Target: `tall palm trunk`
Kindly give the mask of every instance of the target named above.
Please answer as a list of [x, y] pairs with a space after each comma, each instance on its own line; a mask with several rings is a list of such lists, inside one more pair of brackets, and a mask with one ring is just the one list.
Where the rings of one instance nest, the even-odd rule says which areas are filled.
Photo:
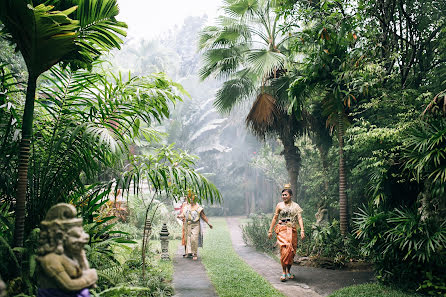
[[22, 123], [22, 139], [20, 144], [19, 153], [18, 182], [16, 198], [15, 215], [14, 244], [15, 247], [22, 247], [24, 239], [24, 230], [26, 211], [25, 213], [28, 178], [28, 172], [30, 152], [30, 145], [32, 133], [33, 118], [34, 108], [34, 104], [36, 89], [37, 76], [30, 72], [29, 74], [26, 99]]
[[344, 133], [343, 128], [343, 121], [342, 114], [340, 111], [338, 114], [338, 125], [337, 130], [339, 146], [339, 197], [340, 219], [340, 230], [342, 235], [346, 235], [348, 231], [348, 212], [346, 190], [345, 162], [344, 157], [344, 152], [343, 148], [344, 146], [343, 137]]
[[299, 148], [295, 146], [294, 141], [294, 135], [285, 135], [285, 133], [280, 133], [280, 139], [284, 147], [283, 154], [285, 159], [286, 167], [288, 174], [289, 180], [295, 201], [297, 201], [297, 181], [299, 173], [301, 163], [301, 159], [300, 152]]

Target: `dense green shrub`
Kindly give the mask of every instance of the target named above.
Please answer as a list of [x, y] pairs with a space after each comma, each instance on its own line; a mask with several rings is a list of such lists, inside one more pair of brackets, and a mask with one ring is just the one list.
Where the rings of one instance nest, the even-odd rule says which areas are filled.
[[446, 276], [446, 221], [439, 221], [433, 218], [423, 218], [419, 211], [415, 209], [387, 211], [380, 211], [376, 209], [361, 210], [355, 219], [355, 234], [361, 241], [361, 249], [364, 255], [369, 256], [374, 264], [378, 279], [390, 283], [395, 283], [431, 294], [446, 294], [445, 282]]
[[306, 238], [298, 244], [297, 254], [303, 256], [322, 257], [333, 258], [335, 264], [342, 266], [348, 261], [352, 259], [359, 259], [361, 258], [358, 245], [360, 244], [354, 237], [348, 234], [345, 238], [341, 235], [338, 221], [334, 219], [331, 223], [320, 225], [312, 224], [308, 223], [306, 229], [305, 227]]
[[[145, 296], [149, 297], [166, 296], [173, 296], [173, 289], [169, 280], [170, 277], [167, 272], [163, 270], [153, 252], [149, 251], [146, 256], [146, 277], [142, 278], [142, 269], [141, 250], [139, 246], [135, 246], [124, 251], [126, 257], [122, 261], [111, 262], [104, 259], [106, 264], [102, 264], [100, 268], [96, 267], [98, 270], [98, 275], [99, 279], [97, 283], [97, 288], [92, 291], [94, 296]], [[120, 253], [115, 249], [116, 255]]]
[[271, 240], [267, 236], [268, 232], [271, 222], [271, 217], [264, 214], [254, 215], [250, 217], [251, 219], [248, 223], [242, 226], [242, 235], [243, 239], [246, 244], [254, 246], [258, 250], [266, 252], [270, 252], [274, 251], [275, 247], [276, 239], [276, 235], [273, 231], [273, 236]]
[[118, 222], [114, 225], [113, 230], [115, 231], [119, 231], [125, 233], [124, 236], [125, 238], [133, 240], [141, 238], [143, 234], [143, 230], [142, 228], [138, 228], [135, 226], [131, 224], [119, 222]]

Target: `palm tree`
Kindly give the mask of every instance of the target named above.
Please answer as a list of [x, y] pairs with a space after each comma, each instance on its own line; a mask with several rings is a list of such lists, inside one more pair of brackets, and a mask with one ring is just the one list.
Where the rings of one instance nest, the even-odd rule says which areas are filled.
[[34, 108], [37, 80], [42, 73], [59, 63], [69, 64], [73, 68], [90, 68], [92, 62], [98, 58], [102, 53], [116, 47], [123, 41], [117, 35], [125, 36], [126, 23], [118, 22], [115, 18], [119, 12], [116, 0], [43, 1], [19, 0], [0, 0], [0, 20], [4, 25], [3, 30], [9, 34], [11, 40], [22, 54], [28, 70], [28, 80], [25, 105], [22, 123], [22, 139], [20, 144], [17, 194], [16, 199], [16, 213], [14, 240], [14, 246], [23, 246], [25, 214], [25, 206], [27, 191], [27, 179], [34, 112]]
[[344, 236], [348, 230], [348, 207], [346, 191], [346, 179], [344, 149], [344, 134], [350, 123], [348, 117], [350, 106], [356, 98], [353, 94], [357, 94], [364, 83], [361, 79], [362, 62], [363, 58], [355, 47], [356, 35], [351, 33], [352, 25], [346, 17], [330, 23], [335, 25], [329, 26], [316, 18], [330, 17], [335, 18], [339, 15], [326, 15], [327, 12], [321, 12], [315, 8], [313, 22], [299, 34], [303, 44], [302, 49], [306, 56], [304, 61], [293, 75], [293, 81], [290, 88], [290, 95], [292, 99], [291, 108], [299, 111], [304, 108], [311, 111], [309, 125], [320, 144], [326, 146], [327, 142], [326, 132], [320, 124], [322, 119], [326, 121], [326, 126], [331, 132], [335, 129], [338, 141], [339, 165], [339, 192], [340, 226], [341, 232]]
[[212, 75], [226, 80], [217, 92], [214, 104], [220, 112], [228, 112], [241, 102], [256, 98], [246, 119], [247, 124], [255, 134], [262, 138], [268, 135], [278, 135], [284, 146], [283, 154], [286, 161], [286, 166], [293, 189], [295, 190], [300, 164], [300, 151], [295, 145], [295, 138], [300, 132], [300, 127], [297, 115], [288, 113], [286, 106], [288, 102], [286, 92], [287, 80], [281, 83], [274, 83], [275, 79], [286, 76], [287, 52], [285, 44], [289, 37], [281, 34], [278, 29], [280, 18], [274, 11], [273, 1], [265, 0], [246, 1], [242, 0], [226, 0], [223, 6], [225, 15], [218, 17], [218, 25], [206, 27], [201, 33], [199, 45], [200, 49], [204, 51], [203, 58], [204, 64], [200, 71], [201, 78], [205, 79]]

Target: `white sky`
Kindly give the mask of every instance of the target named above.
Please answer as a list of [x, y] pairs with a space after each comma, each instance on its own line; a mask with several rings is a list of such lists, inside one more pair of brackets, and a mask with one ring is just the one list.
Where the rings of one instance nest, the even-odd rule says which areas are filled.
[[129, 27], [128, 32], [128, 38], [141, 38], [150, 39], [155, 38], [163, 33], [173, 29], [175, 25], [181, 26], [185, 18], [189, 16], [200, 16], [207, 15], [209, 23], [213, 21], [217, 15], [218, 8], [222, 5], [222, 0], [131, 0], [117, 0], [121, 11], [118, 16], [118, 20], [126, 22]]

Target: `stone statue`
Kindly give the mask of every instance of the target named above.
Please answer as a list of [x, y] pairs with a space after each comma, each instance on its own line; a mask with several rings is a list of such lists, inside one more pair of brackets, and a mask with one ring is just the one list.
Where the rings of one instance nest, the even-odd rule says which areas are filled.
[[322, 226], [328, 224], [328, 210], [322, 206], [321, 205], [318, 209], [317, 213], [315, 214], [316, 220], [315, 226]]
[[0, 297], [2, 297], [6, 296], [6, 286], [2, 279], [1, 278], [0, 276]]
[[38, 297], [85, 297], [90, 296], [88, 288], [94, 286], [98, 278], [97, 273], [95, 269], [90, 269], [85, 253], [84, 246], [89, 241], [89, 235], [85, 233], [82, 227], [82, 219], [76, 217], [76, 211], [75, 207], [69, 204], [61, 203], [51, 207], [41, 225], [38, 254], [38, 260], [40, 264], [39, 285]]

